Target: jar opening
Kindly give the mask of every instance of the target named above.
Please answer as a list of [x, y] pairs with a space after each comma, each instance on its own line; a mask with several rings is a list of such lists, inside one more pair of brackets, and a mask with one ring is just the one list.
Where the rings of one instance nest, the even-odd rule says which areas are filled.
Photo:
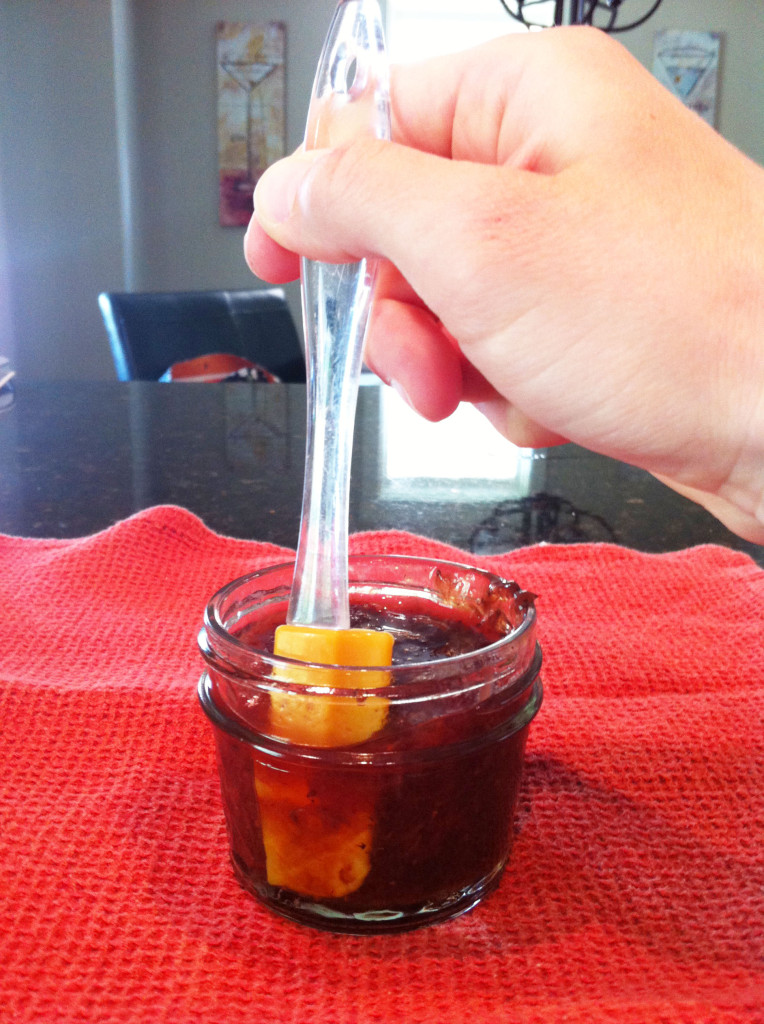
[[[535, 643], [535, 596], [514, 583], [481, 569], [405, 556], [363, 556], [350, 559], [351, 624], [391, 630], [396, 638], [391, 685], [385, 692], [392, 697], [400, 687], [402, 699], [415, 697], [414, 690], [436, 687], [445, 677], [468, 679], [474, 668], [507, 663], [508, 658], [513, 670], [522, 672], [531, 659]], [[243, 679], [256, 678], [260, 686], [265, 675], [279, 684], [279, 675], [288, 676], [293, 660], [273, 655], [271, 639], [277, 625], [285, 622], [294, 564], [285, 562], [232, 581], [215, 594], [207, 606], [199, 641], [203, 655]], [[407, 624], [437, 623], [443, 635], [440, 647], [437, 637], [429, 636], [429, 657], [413, 654], [407, 643]], [[366, 691], [363, 679], [389, 666], [348, 667], [333, 666], [358, 677], [358, 688], [343, 686], [343, 694]], [[320, 686], [315, 692], [332, 692], [332, 687]], [[308, 668], [326, 668], [319, 663], [310, 663]]]

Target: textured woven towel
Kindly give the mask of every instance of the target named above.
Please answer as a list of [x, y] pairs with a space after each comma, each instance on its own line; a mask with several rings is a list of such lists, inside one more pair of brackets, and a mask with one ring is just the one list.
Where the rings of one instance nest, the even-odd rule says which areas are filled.
[[538, 594], [546, 701], [532, 728], [513, 859], [499, 889], [478, 909], [455, 921], [402, 935], [366, 938], [334, 936], [284, 922], [239, 889], [229, 865], [211, 735], [194, 693], [201, 666], [194, 641], [205, 600], [224, 582], [291, 554], [269, 545], [219, 537], [184, 510], [152, 509], [87, 539], [58, 541], [0, 538], [0, 1021], [357, 1024], [423, 1024], [500, 1022], [713, 1024], [764, 1021], [764, 625], [764, 573], [743, 555], [711, 546], [657, 557], [603, 545], [531, 548], [479, 560], [434, 542], [398, 533], [356, 535], [353, 548], [467, 558], [514, 577]]

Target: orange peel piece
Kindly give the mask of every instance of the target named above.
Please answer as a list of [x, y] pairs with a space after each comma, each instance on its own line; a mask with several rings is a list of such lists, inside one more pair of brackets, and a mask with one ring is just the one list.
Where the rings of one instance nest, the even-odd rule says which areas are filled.
[[[388, 671], [353, 672], [352, 668], [373, 668], [392, 664], [393, 636], [387, 632], [355, 628], [339, 630], [287, 624], [277, 627], [273, 652], [279, 656], [313, 664], [304, 668], [296, 664], [279, 668], [279, 681], [340, 689], [381, 689], [390, 683]], [[359, 743], [371, 737], [383, 726], [387, 715], [388, 703], [383, 697], [371, 695], [364, 698], [294, 693], [281, 693], [271, 695], [271, 727], [275, 735], [296, 744], [323, 747], [342, 747]]]
[[[258, 765], [255, 775], [268, 882], [316, 899], [341, 897], [358, 890], [369, 873], [375, 808], [367, 795], [318, 793], [311, 785], [310, 769], [283, 771]], [[282, 666], [278, 672], [278, 681], [345, 689], [379, 689], [389, 684], [390, 674], [382, 667], [392, 663], [393, 636], [387, 632], [358, 629], [335, 630], [316, 627], [285, 625], [277, 628], [273, 651], [275, 655], [311, 664]], [[271, 694], [270, 723], [273, 734], [295, 744], [319, 747], [340, 747], [360, 743], [375, 734], [385, 723], [389, 702], [374, 693], [364, 697], [320, 694], [275, 693]], [[380, 670], [361, 673], [352, 670], [361, 667]]]
[[260, 811], [268, 883], [316, 898], [338, 898], [358, 890], [369, 872], [373, 827], [373, 808], [362, 797], [346, 794], [339, 807], [332, 801], [329, 806], [325, 795], [312, 791], [307, 772], [287, 773], [258, 766], [255, 783]]

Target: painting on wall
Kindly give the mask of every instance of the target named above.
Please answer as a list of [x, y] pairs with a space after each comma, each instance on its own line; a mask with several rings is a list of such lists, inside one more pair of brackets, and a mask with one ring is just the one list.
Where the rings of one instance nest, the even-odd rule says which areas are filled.
[[246, 226], [252, 213], [252, 195], [256, 182], [267, 166], [285, 154], [285, 57], [286, 29], [283, 23], [273, 22], [260, 26], [235, 22], [219, 22], [217, 26], [218, 157], [220, 224], [226, 226]]
[[717, 85], [720, 44], [720, 34], [712, 32], [668, 30], [656, 33], [654, 48], [653, 73], [660, 82], [711, 125], [715, 126]]

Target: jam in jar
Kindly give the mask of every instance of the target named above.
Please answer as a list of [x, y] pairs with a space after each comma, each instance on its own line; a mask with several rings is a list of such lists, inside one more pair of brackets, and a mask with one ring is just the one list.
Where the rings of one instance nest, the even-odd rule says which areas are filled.
[[293, 565], [277, 565], [234, 581], [214, 595], [207, 608], [199, 643], [207, 666], [199, 685], [200, 702], [213, 727], [233, 869], [242, 885], [270, 908], [298, 922], [343, 932], [397, 931], [452, 917], [473, 907], [496, 885], [507, 862], [528, 728], [541, 703], [540, 660], [533, 595], [487, 571], [447, 562], [400, 556], [350, 557], [351, 626], [386, 630], [394, 635], [392, 667], [340, 668], [341, 687], [323, 665], [303, 667], [296, 683], [293, 662], [273, 655], [273, 634], [286, 617]]

